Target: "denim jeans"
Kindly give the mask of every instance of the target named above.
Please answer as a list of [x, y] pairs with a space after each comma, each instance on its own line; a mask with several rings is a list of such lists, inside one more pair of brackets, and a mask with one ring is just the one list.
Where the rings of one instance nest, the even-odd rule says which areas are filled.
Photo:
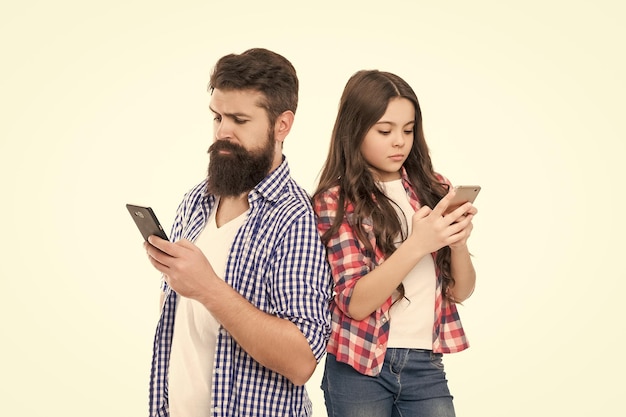
[[349, 365], [336, 361], [335, 355], [327, 354], [325, 369], [321, 384], [324, 395], [328, 417], [455, 417], [453, 398], [449, 391], [442, 361], [442, 354], [436, 354], [429, 350], [389, 348], [386, 353], [383, 369], [379, 375], [374, 377], [361, 374]]

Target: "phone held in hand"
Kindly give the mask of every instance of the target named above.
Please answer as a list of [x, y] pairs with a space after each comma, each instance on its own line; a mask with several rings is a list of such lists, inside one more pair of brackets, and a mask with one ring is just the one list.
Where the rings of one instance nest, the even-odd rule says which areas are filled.
[[150, 235], [155, 235], [165, 240], [169, 240], [164, 230], [151, 207], [147, 207], [129, 204], [125, 204], [130, 214], [138, 228], [145, 241], [147, 241]]
[[454, 187], [455, 191], [455, 195], [450, 203], [446, 212], [450, 212], [459, 207], [467, 202], [474, 202], [482, 187], [478, 185], [460, 185]]

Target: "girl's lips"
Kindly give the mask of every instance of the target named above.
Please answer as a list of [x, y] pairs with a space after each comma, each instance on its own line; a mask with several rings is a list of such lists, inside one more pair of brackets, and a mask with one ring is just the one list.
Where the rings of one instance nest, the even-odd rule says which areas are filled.
[[389, 158], [394, 161], [402, 161], [404, 159], [404, 155], [391, 155]]

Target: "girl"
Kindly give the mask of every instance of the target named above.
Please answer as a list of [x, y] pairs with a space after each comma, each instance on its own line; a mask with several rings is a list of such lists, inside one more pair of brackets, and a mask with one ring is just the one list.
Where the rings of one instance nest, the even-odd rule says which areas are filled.
[[470, 202], [447, 212], [454, 191], [448, 180], [434, 171], [423, 132], [420, 105], [412, 88], [397, 75], [376, 70], [358, 71], [349, 79], [342, 96], [332, 135], [329, 153], [322, 170], [318, 187], [312, 198], [318, 221], [318, 229], [326, 246], [335, 284], [335, 293], [331, 303], [332, 327], [322, 385], [329, 417], [428, 416], [455, 416], [454, 409], [442, 363], [442, 354], [464, 350], [468, 345], [455, 305], [469, 297], [475, 285], [475, 274], [467, 244], [472, 228], [472, 220], [477, 210]]

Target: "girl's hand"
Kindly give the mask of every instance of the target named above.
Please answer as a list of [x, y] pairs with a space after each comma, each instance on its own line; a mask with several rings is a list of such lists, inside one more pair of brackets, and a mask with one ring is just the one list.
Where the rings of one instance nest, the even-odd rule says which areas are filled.
[[431, 253], [440, 249], [445, 246], [449, 246], [452, 248], [465, 246], [473, 228], [472, 220], [477, 210], [470, 202], [466, 203], [447, 214], [444, 214], [456, 192], [452, 188], [449, 193], [432, 209], [425, 206], [416, 211], [412, 218], [413, 229], [410, 238], [413, 243], [426, 253]]

